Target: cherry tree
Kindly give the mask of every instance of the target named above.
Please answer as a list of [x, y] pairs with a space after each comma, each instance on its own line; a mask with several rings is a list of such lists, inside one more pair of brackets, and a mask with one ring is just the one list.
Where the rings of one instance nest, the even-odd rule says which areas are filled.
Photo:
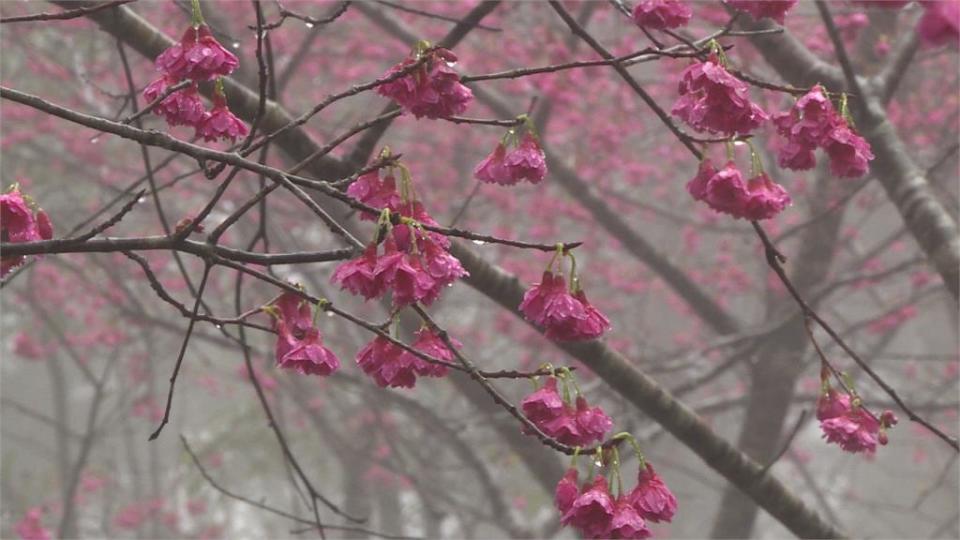
[[957, 304], [960, 270], [956, 185], [960, 128], [960, 1], [793, 0], [479, 2], [114, 0], [2, 3], [0, 256], [3, 296], [3, 533], [12, 537], [549, 537], [952, 536], [959, 534], [957, 506]]

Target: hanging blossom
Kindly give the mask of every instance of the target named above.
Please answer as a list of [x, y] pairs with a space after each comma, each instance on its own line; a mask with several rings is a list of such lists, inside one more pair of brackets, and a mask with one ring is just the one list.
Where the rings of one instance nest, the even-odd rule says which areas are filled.
[[715, 53], [710, 55], [707, 61], [694, 63], [683, 72], [679, 86], [679, 97], [671, 111], [673, 115], [683, 120], [696, 130], [729, 135], [750, 133], [768, 119], [767, 114], [758, 106], [751, 101], [747, 85], [729, 73], [723, 65], [719, 56]]
[[[575, 466], [570, 467], [556, 487], [554, 498], [555, 505], [561, 515], [561, 524], [578, 529], [585, 538], [615, 538], [636, 539], [649, 538], [652, 534], [647, 523], [670, 522], [677, 510], [677, 499], [649, 464], [644, 460], [635, 444], [640, 462], [637, 485], [628, 492], [624, 492], [620, 481], [615, 482], [619, 492], [616, 497], [611, 491], [605, 476], [601, 473], [578, 488], [578, 472]], [[614, 458], [613, 465], [616, 479], [620, 479], [619, 460]]]
[[50, 540], [52, 537], [49, 531], [42, 526], [41, 519], [44, 510], [40, 507], [31, 507], [26, 513], [18, 522], [13, 525], [13, 530], [21, 540]]
[[797, 0], [724, 0], [724, 3], [736, 10], [748, 13], [756, 20], [764, 18], [769, 18], [781, 24], [784, 24], [786, 13], [790, 10], [797, 4]]
[[[36, 206], [29, 197], [24, 197], [18, 186], [14, 185], [8, 192], [0, 195], [0, 241], [7, 243], [19, 243], [46, 240], [53, 238], [53, 229], [52, 224], [46, 212], [38, 208], [34, 210]], [[0, 277], [6, 276], [12, 269], [22, 264], [25, 260], [26, 256], [0, 256]]]
[[278, 335], [275, 350], [277, 365], [282, 368], [294, 370], [305, 375], [328, 376], [340, 367], [340, 362], [333, 352], [325, 347], [319, 330], [316, 326], [310, 305], [297, 294], [286, 292], [265, 310], [274, 316], [274, 329]]
[[[397, 193], [397, 186], [391, 168], [382, 179], [377, 172], [362, 176], [348, 188], [347, 194], [368, 205], [382, 210], [377, 229], [387, 231], [382, 243], [374, 242], [356, 258], [343, 263], [333, 272], [332, 281], [351, 292], [368, 300], [392, 292], [394, 306], [400, 307], [416, 303], [431, 304], [439, 297], [443, 289], [461, 278], [469, 275], [456, 257], [449, 253], [450, 240], [443, 235], [422, 229], [422, 225], [433, 226], [439, 225], [419, 202], [413, 199], [413, 190], [407, 168], [400, 166], [402, 176], [401, 193]], [[400, 223], [394, 224], [393, 214], [400, 215]]]
[[393, 100], [405, 110], [418, 118], [446, 118], [463, 113], [473, 98], [472, 91], [461, 83], [459, 74], [450, 66], [458, 60], [454, 53], [444, 48], [431, 48], [427, 42], [419, 42], [410, 57], [388, 70], [384, 77], [388, 77], [409, 68], [422, 60], [422, 64], [400, 77], [377, 87], [377, 93]]
[[772, 181], [764, 171], [746, 181], [732, 159], [722, 169], [716, 170], [708, 157], [702, 161], [696, 175], [687, 185], [688, 191], [695, 200], [702, 201], [715, 211], [727, 214], [739, 219], [756, 220], [770, 219], [778, 214], [791, 204], [791, 198], [784, 188]]
[[874, 454], [878, 443], [882, 445], [887, 444], [886, 430], [898, 422], [892, 411], [884, 411], [879, 419], [861, 405], [858, 398], [852, 399], [850, 395], [835, 391], [826, 384], [817, 403], [817, 415], [824, 438], [827, 442], [837, 444], [846, 452]]
[[509, 129], [492, 152], [474, 168], [474, 176], [483, 182], [504, 185], [514, 185], [523, 180], [536, 184], [543, 180], [547, 172], [546, 157], [540, 145], [532, 122], [526, 114], [517, 117], [523, 123], [525, 133], [521, 139], [516, 129]]
[[223, 90], [222, 85], [219, 80], [213, 98], [213, 107], [210, 111], [203, 114], [202, 118], [196, 126], [196, 135], [209, 142], [222, 139], [234, 142], [239, 138], [245, 137], [249, 132], [249, 128], [229, 110]]
[[673, 29], [686, 26], [692, 15], [692, 9], [682, 0], [640, 0], [632, 12], [632, 19], [638, 26], [656, 30]]
[[[374, 380], [377, 385], [384, 387], [413, 388], [418, 377], [444, 377], [447, 373], [447, 366], [429, 362], [405, 350], [382, 336], [378, 336], [357, 353], [356, 360], [361, 369]], [[435, 359], [449, 362], [454, 358], [454, 354], [433, 330], [424, 328], [417, 332], [417, 337], [411, 348]], [[462, 346], [457, 340], [449, 338], [456, 349]]]
[[[543, 275], [540, 283], [535, 283], [525, 294], [519, 308], [526, 320], [544, 328], [546, 337], [559, 341], [580, 341], [598, 338], [611, 328], [608, 318], [588, 301], [575, 271], [575, 261], [571, 271], [569, 288], [563, 274], [554, 274], [551, 269], [553, 261]], [[564, 252], [562, 256], [574, 258], [569, 252]]]
[[847, 118], [845, 96], [841, 103], [841, 112], [837, 111], [821, 87], [817, 85], [799, 99], [789, 111], [776, 115], [773, 121], [780, 135], [786, 140], [779, 153], [778, 160], [781, 167], [797, 170], [805, 170], [813, 168], [816, 163], [814, 153], [817, 148], [823, 148], [830, 159], [831, 172], [839, 177], [848, 178], [860, 177], [868, 171], [869, 163], [874, 157], [869, 143], [852, 129]]
[[[162, 117], [172, 126], [185, 125], [195, 127], [198, 135], [208, 141], [227, 139], [234, 141], [248, 132], [247, 127], [227, 108], [221, 78], [234, 72], [238, 66], [238, 59], [215, 39], [203, 19], [198, 3], [193, 3], [193, 21], [179, 41], [161, 53], [155, 60], [155, 67], [162, 75], [150, 83], [143, 91], [144, 98], [151, 103], [167, 92], [169, 88], [183, 81], [191, 81], [187, 87], [172, 93], [155, 106], [152, 112]], [[213, 102], [213, 108], [207, 112], [199, 95], [198, 82], [217, 80]]]
[[[567, 399], [562, 398], [557, 389], [558, 377], [549, 377], [543, 387], [524, 398], [521, 403], [521, 409], [526, 417], [541, 431], [562, 443], [572, 446], [585, 446], [601, 441], [612, 426], [612, 421], [600, 407], [590, 407], [586, 399], [581, 396], [576, 397], [576, 405], [572, 406]], [[565, 387], [565, 394], [570, 393]]]

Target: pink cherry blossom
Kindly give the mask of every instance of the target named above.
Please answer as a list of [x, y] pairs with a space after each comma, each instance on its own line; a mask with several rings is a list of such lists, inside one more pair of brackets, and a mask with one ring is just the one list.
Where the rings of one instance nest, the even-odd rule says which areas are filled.
[[215, 95], [214, 100], [214, 107], [207, 113], [196, 127], [197, 136], [209, 142], [215, 141], [219, 139], [228, 139], [233, 142], [249, 133], [249, 129], [244, 122], [233, 114], [227, 106], [225, 98]]
[[611, 328], [609, 319], [590, 303], [583, 291], [579, 290], [574, 294], [574, 298], [582, 304], [586, 316], [582, 319], [572, 318], [561, 324], [547, 327], [545, 334], [548, 338], [560, 341], [580, 341], [598, 338]]
[[[374, 208], [396, 210], [403, 203], [396, 189], [396, 181], [391, 173], [382, 178], [379, 171], [373, 171], [361, 176], [348, 187], [346, 193], [350, 196], [365, 204]], [[360, 220], [376, 221], [379, 217], [365, 213], [360, 213]]]
[[372, 377], [376, 384], [382, 387], [394, 387], [413, 388], [416, 383], [416, 373], [412, 355], [406, 354], [403, 349], [381, 336], [378, 336], [358, 352], [356, 358], [357, 363], [366, 374]]
[[720, 64], [714, 54], [707, 61], [694, 63], [684, 71], [679, 86], [679, 98], [674, 105], [671, 112], [697, 130], [729, 135], [750, 133], [768, 119], [767, 114], [750, 100], [749, 91], [746, 84], [733, 76]]
[[545, 271], [540, 283], [536, 283], [525, 293], [519, 309], [527, 320], [541, 326], [548, 327], [570, 323], [570, 319], [585, 319], [587, 315], [582, 303], [573, 296], [568, 290], [565, 279], [560, 275], [555, 275], [549, 271]]
[[880, 424], [872, 415], [860, 406], [856, 406], [841, 415], [821, 421], [821, 427], [824, 437], [828, 443], [839, 444], [844, 451], [853, 453], [863, 452], [869, 454], [874, 453], [878, 442]]
[[556, 486], [554, 499], [556, 507], [562, 515], [570, 510], [579, 494], [578, 481], [578, 472], [576, 468], [569, 468]]
[[632, 16], [635, 23], [639, 26], [655, 30], [672, 29], [686, 26], [692, 15], [692, 9], [682, 0], [640, 0], [634, 9]]
[[331, 278], [332, 282], [341, 284], [341, 288], [347, 290], [356, 295], [362, 296], [368, 300], [383, 295], [386, 289], [386, 285], [376, 272], [377, 262], [377, 246], [369, 246], [361, 255], [354, 259], [345, 262], [336, 268]]
[[797, 4], [797, 0], [724, 0], [725, 3], [734, 9], [748, 13], [755, 19], [770, 18], [781, 24], [784, 23], [786, 13]]
[[423, 267], [418, 257], [394, 249], [378, 258], [375, 273], [393, 292], [393, 302], [395, 306], [404, 306], [419, 302], [430, 304], [437, 296], [439, 292], [438, 284]]
[[[395, 80], [377, 87], [378, 94], [392, 99], [399, 105], [418, 118], [444, 118], [463, 113], [473, 98], [471, 90], [459, 82], [461, 77], [446, 63], [456, 61], [456, 55], [445, 49], [434, 49], [425, 53], [428, 57], [425, 63], [411, 72]], [[383, 77], [388, 77], [416, 63], [415, 58], [408, 58], [390, 69]]]
[[[0, 195], [0, 241], [12, 243], [19, 243], [51, 239], [53, 232], [48, 216], [35, 214], [26, 201], [18, 188], [14, 188], [10, 191]], [[0, 277], [4, 276], [11, 270], [25, 261], [25, 256], [2, 256], [0, 260]]]
[[[433, 331], [427, 328], [423, 328], [416, 333], [417, 338], [410, 347], [436, 359], [451, 362], [455, 360], [454, 352], [449, 349], [444, 341]], [[413, 356], [412, 364], [417, 376], [444, 377], [450, 369], [443, 365], [430, 363], [406, 351], [403, 354]], [[461, 343], [451, 337], [447, 337], [456, 348], [462, 347]]]
[[590, 407], [585, 398], [581, 397], [576, 398], [576, 411], [573, 413], [579, 433], [579, 438], [568, 442], [557, 438], [562, 442], [577, 446], [586, 446], [594, 442], [601, 442], [604, 438], [605, 434], [612, 428], [613, 423], [609, 416], [605, 413], [601, 407]]
[[304, 375], [329, 375], [339, 368], [340, 362], [332, 352], [323, 345], [323, 341], [318, 329], [313, 324], [311, 306], [298, 295], [291, 293], [284, 293], [273, 305], [279, 313], [275, 321], [274, 328], [278, 335], [275, 350], [277, 364], [282, 368], [295, 370]]
[[610, 523], [608, 534], [609, 538], [616, 539], [642, 539], [651, 537], [652, 533], [649, 529], [645, 520], [626, 497], [620, 497], [615, 504], [614, 513]]
[[773, 182], [765, 172], [747, 181], [748, 198], [742, 212], [742, 217], [749, 220], [759, 220], [770, 219], [778, 214], [791, 204], [791, 198], [783, 187]]
[[504, 185], [512, 185], [518, 182], [505, 166], [506, 149], [503, 143], [498, 143], [494, 150], [474, 168], [474, 176], [483, 182]]
[[546, 381], [543, 387], [524, 398], [521, 402], [521, 408], [525, 416], [536, 424], [551, 420], [565, 413], [566, 405], [557, 390], [557, 385], [558, 379], [554, 377], [550, 377]]
[[607, 537], [615, 510], [613, 500], [609, 492], [606, 478], [602, 475], [598, 475], [591, 485], [585, 487], [574, 501], [570, 508], [561, 518], [561, 524], [569, 525], [581, 530], [585, 536], [593, 538], [602, 538]]
[[226, 49], [214, 38], [206, 24], [195, 28], [191, 27], [186, 30], [180, 41], [167, 49], [157, 57], [155, 63], [158, 70], [174, 77], [178, 80], [187, 79], [198, 81], [206, 81], [231, 74], [238, 66], [238, 61], [236, 56]]
[[504, 160], [504, 166], [515, 183], [521, 180], [526, 180], [535, 184], [543, 180], [547, 170], [546, 162], [544, 153], [536, 139], [528, 132], [518, 146], [507, 154]]
[[644, 519], [654, 522], [670, 522], [677, 510], [677, 499], [648, 462], [645, 468], [639, 471], [637, 484], [627, 497], [631, 504]]
[[712, 165], [707, 158], [702, 162], [695, 178], [688, 183], [687, 187], [694, 199], [706, 202], [713, 210], [739, 217], [749, 198], [747, 186], [734, 162], [730, 161], [720, 170], [713, 169]]
[[[153, 108], [152, 113], [164, 118], [171, 126], [183, 125], [198, 127], [205, 117], [205, 108], [198, 92], [196, 83], [172, 93]], [[168, 87], [176, 84], [177, 80], [168, 75], [164, 75], [149, 84], [143, 91], [144, 98], [150, 103], [157, 99], [166, 91]]]
[[869, 163], [874, 157], [869, 143], [846, 125], [840, 125], [835, 127], [828, 133], [823, 142], [823, 147], [830, 158], [830, 168], [832, 173], [841, 178], [854, 178], [863, 176], [869, 168]]

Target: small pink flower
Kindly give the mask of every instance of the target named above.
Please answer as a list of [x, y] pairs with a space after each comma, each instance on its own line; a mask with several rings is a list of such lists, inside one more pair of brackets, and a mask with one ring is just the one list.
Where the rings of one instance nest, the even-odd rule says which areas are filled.
[[557, 378], [549, 377], [543, 387], [524, 398], [521, 403], [521, 408], [525, 416], [534, 423], [537, 424], [551, 420], [561, 415], [565, 414], [566, 405], [557, 390]]
[[40, 360], [44, 358], [45, 352], [44, 347], [35, 339], [25, 331], [20, 331], [14, 339], [14, 353], [21, 357], [32, 360]]
[[582, 319], [573, 318], [562, 324], [547, 327], [545, 334], [548, 338], [560, 341], [580, 341], [598, 338], [611, 328], [609, 319], [591, 304], [583, 291], [579, 290], [574, 294], [574, 298], [582, 304], [586, 316]]
[[616, 502], [613, 516], [610, 523], [609, 534], [609, 538], [616, 539], [642, 539], [651, 537], [652, 533], [649, 529], [645, 520], [625, 497], [620, 497]]
[[220, 139], [228, 139], [232, 142], [248, 134], [249, 128], [229, 110], [224, 97], [215, 94], [214, 99], [214, 106], [209, 113], [206, 113], [196, 128], [197, 137], [203, 137], [205, 141], [211, 142]]
[[174, 77], [178, 80], [187, 79], [198, 81], [206, 81], [231, 74], [238, 67], [238, 61], [236, 56], [226, 49], [214, 38], [206, 25], [201, 25], [196, 28], [191, 27], [186, 30], [180, 41], [167, 49], [157, 57], [155, 64], [158, 70]]
[[498, 143], [497, 147], [482, 161], [474, 168], [474, 176], [478, 179], [484, 182], [505, 185], [514, 185], [517, 181], [505, 166], [506, 149], [503, 143]]
[[875, 158], [867, 141], [853, 131], [846, 125], [838, 125], [829, 132], [823, 142], [823, 147], [829, 156], [831, 172], [840, 178], [854, 178], [863, 176], [869, 168], [869, 161]]
[[831, 418], [835, 418], [843, 415], [850, 411], [851, 404], [850, 395], [830, 389], [821, 395], [817, 402], [816, 416], [819, 421], [823, 421]]
[[705, 202], [716, 211], [740, 217], [749, 197], [747, 186], [733, 161], [728, 162], [726, 166], [705, 179], [706, 174], [713, 168], [708, 159], [703, 161], [697, 175], [688, 185], [688, 190], [694, 198]]
[[571, 319], [586, 319], [586, 314], [583, 304], [571, 295], [568, 289], [564, 278], [549, 271], [545, 271], [540, 283], [535, 284], [525, 293], [519, 309], [527, 320], [544, 327], [556, 326], [569, 323]]
[[627, 496], [631, 504], [644, 519], [657, 523], [662, 522], [670, 522], [677, 510], [677, 499], [648, 462], [646, 468], [639, 471], [637, 485]]
[[398, 387], [413, 388], [416, 383], [416, 374], [412, 355], [405, 354], [404, 350], [381, 336], [378, 336], [357, 353], [356, 359], [358, 364], [365, 373], [373, 378], [377, 385], [384, 387]]
[[[18, 188], [16, 188], [4, 194], [0, 194], [0, 242], [18, 243], [45, 240], [52, 238], [53, 233], [49, 218], [41, 209], [37, 215], [29, 206]], [[5, 276], [9, 271], [23, 263], [27, 259], [23, 256], [6, 256], [0, 258], [0, 277]]]
[[[449, 349], [444, 341], [433, 331], [427, 328], [423, 328], [417, 332], [417, 338], [411, 346], [412, 348], [436, 359], [451, 362], [455, 359], [454, 353]], [[444, 377], [449, 369], [444, 365], [429, 363], [406, 351], [403, 353], [414, 357], [412, 363], [417, 376]], [[463, 347], [456, 339], [449, 338], [454, 346], [458, 348]]]
[[840, 445], [844, 451], [852, 453], [864, 452], [870, 454], [874, 453], [879, 439], [880, 424], [873, 416], [860, 406], [852, 407], [852, 408], [843, 415], [821, 421], [821, 428], [827, 442]]
[[[349, 196], [369, 206], [379, 209], [387, 208], [394, 211], [400, 207], [402, 203], [401, 197], [397, 191], [395, 178], [390, 174], [381, 180], [380, 171], [373, 171], [360, 177], [349, 186], [346, 192]], [[360, 214], [361, 220], [376, 221], [378, 216], [368, 214], [364, 212]]]
[[26, 513], [22, 519], [12, 526], [14, 531], [21, 540], [50, 540], [51, 536], [50, 532], [44, 528], [41, 522], [41, 517], [44, 510], [40, 507], [32, 507]]
[[579, 494], [578, 481], [578, 472], [576, 468], [569, 468], [556, 486], [554, 499], [556, 507], [562, 515], [570, 510]]
[[606, 479], [603, 475], [598, 475], [592, 484], [584, 487], [580, 494], [574, 501], [570, 509], [562, 517], [560, 522], [564, 525], [569, 525], [579, 529], [588, 537], [603, 538], [607, 536], [615, 510], [614, 503], [609, 491]]
[[634, 9], [632, 16], [635, 23], [639, 26], [657, 30], [672, 29], [686, 26], [692, 15], [692, 9], [682, 0], [641, 0]]
[[956, 0], [937, 0], [920, 2], [925, 9], [924, 14], [917, 26], [917, 31], [923, 44], [927, 46], [937, 46], [947, 44], [955, 46], [960, 42], [960, 1]]
[[756, 20], [764, 18], [770, 18], [781, 24], [784, 23], [786, 13], [797, 4], [797, 0], [724, 0], [725, 3], [734, 9], [748, 13]]
[[561, 442], [577, 446], [585, 446], [595, 442], [601, 442], [606, 434], [611, 428], [613, 423], [609, 416], [605, 413], [601, 407], [590, 407], [585, 398], [579, 396], [576, 401], [576, 408], [574, 415], [580, 436], [577, 440], [568, 442], [561, 440]]
[[780, 135], [786, 139], [786, 144], [781, 148], [778, 158], [781, 167], [797, 170], [809, 170], [815, 165], [814, 150], [823, 143], [824, 139], [835, 126], [844, 123], [821, 87], [817, 85], [799, 99], [791, 110], [776, 116], [774, 122]]
[[547, 171], [545, 156], [536, 139], [528, 132], [517, 147], [506, 155], [504, 162], [504, 166], [514, 180], [514, 183], [521, 180], [527, 180], [535, 184], [543, 180]]
[[767, 114], [750, 100], [749, 91], [746, 84], [733, 76], [720, 64], [714, 54], [707, 61], [694, 63], [684, 71], [679, 86], [679, 98], [671, 110], [672, 114], [683, 120], [698, 131], [707, 131], [729, 135], [750, 133], [768, 119]]
[[423, 267], [419, 258], [394, 249], [378, 258], [375, 273], [393, 292], [393, 302], [395, 306], [404, 306], [419, 302], [429, 304], [436, 298], [439, 292], [437, 283]]
[[313, 326], [311, 306], [294, 293], [285, 293], [272, 305], [279, 311], [274, 328], [278, 335], [275, 350], [277, 364], [282, 368], [295, 370], [302, 374], [328, 376], [340, 367], [340, 362], [332, 352], [324, 346], [319, 330]]
[[386, 289], [386, 284], [378, 276], [376, 272], [377, 262], [377, 246], [370, 246], [357, 258], [342, 263], [334, 272], [331, 279], [332, 282], [341, 284], [341, 288], [349, 290], [353, 294], [361, 296], [368, 300], [383, 295]]
[[770, 219], [778, 214], [791, 204], [791, 198], [783, 187], [773, 182], [765, 172], [749, 180], [747, 184], [748, 196], [743, 212], [742, 217], [749, 220], [759, 220]]
[[[185, 125], [196, 127], [203, 121], [206, 113], [204, 105], [199, 94], [195, 83], [170, 95], [153, 108], [153, 113], [164, 118], [170, 126]], [[165, 75], [150, 83], [143, 92], [144, 97], [150, 104], [162, 95], [170, 87], [178, 82], [169, 75]]]

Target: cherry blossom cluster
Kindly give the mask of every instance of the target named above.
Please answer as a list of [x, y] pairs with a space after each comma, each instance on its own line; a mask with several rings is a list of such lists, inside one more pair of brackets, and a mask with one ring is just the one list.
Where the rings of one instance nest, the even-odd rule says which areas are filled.
[[555, 505], [561, 513], [561, 524], [576, 528], [587, 538], [641, 539], [653, 536], [648, 523], [670, 522], [677, 510], [677, 499], [651, 466], [638, 453], [639, 467], [637, 484], [630, 492], [624, 492], [619, 476], [619, 460], [614, 461], [618, 491], [616, 496], [612, 494], [606, 477], [600, 474], [578, 486], [578, 469], [572, 466], [557, 485], [555, 492]]
[[[591, 407], [583, 396], [578, 393], [575, 406], [571, 404], [569, 386], [571, 375], [567, 372], [558, 377], [549, 377], [543, 387], [524, 398], [521, 403], [521, 409], [526, 417], [543, 433], [569, 446], [585, 446], [602, 441], [606, 433], [611, 429], [613, 422], [600, 407]], [[564, 382], [564, 391], [562, 397], [557, 387], [558, 379]]]
[[406, 111], [418, 118], [425, 117], [433, 119], [450, 117], [463, 113], [473, 98], [472, 91], [461, 83], [459, 74], [451, 67], [457, 60], [456, 54], [446, 49], [437, 47], [430, 47], [429, 43], [421, 41], [416, 46], [410, 56], [386, 72], [384, 79], [421, 63], [409, 72], [376, 88], [379, 94], [393, 100]]
[[525, 133], [521, 138], [516, 129], [512, 129], [507, 132], [492, 152], [474, 168], [474, 176], [483, 182], [504, 185], [514, 185], [523, 180], [536, 184], [543, 180], [547, 172], [547, 168], [545, 155], [539, 143], [531, 121], [527, 115], [521, 115], [520, 119], [525, 123]]
[[672, 113], [698, 131], [705, 131], [726, 135], [747, 134], [753, 131], [768, 119], [768, 115], [757, 105], [750, 100], [748, 85], [734, 76], [724, 67], [719, 47], [715, 47], [718, 52], [712, 53], [706, 61], [693, 63], [682, 74], [678, 89], [680, 96], [672, 108]]
[[333, 352], [325, 347], [314, 317], [310, 304], [296, 294], [287, 291], [265, 310], [274, 317], [274, 330], [278, 336], [275, 348], [277, 365], [282, 368], [294, 370], [305, 375], [329, 375], [340, 367], [340, 362]]
[[693, 199], [705, 202], [710, 208], [718, 212], [728, 214], [738, 219], [757, 220], [771, 219], [791, 204], [791, 198], [784, 188], [770, 179], [768, 175], [762, 171], [745, 181], [742, 174], [732, 159], [724, 167], [717, 170], [708, 157], [701, 162], [697, 174], [686, 186]]
[[44, 511], [42, 507], [31, 507], [26, 513], [18, 522], [13, 525], [13, 530], [21, 540], [50, 540], [52, 537], [49, 530], [43, 527], [41, 521], [41, 517]]
[[[0, 240], [5, 243], [19, 243], [51, 239], [53, 235], [53, 229], [52, 224], [46, 212], [38, 207], [28, 196], [24, 196], [20, 191], [19, 186], [15, 185], [9, 190], [0, 196]], [[0, 256], [0, 277], [6, 276], [12, 269], [22, 264], [25, 260], [26, 256]]]
[[[142, 94], [150, 103], [164, 95], [170, 87], [186, 80], [191, 81], [188, 87], [173, 92], [153, 108], [154, 113], [164, 118], [170, 126], [186, 125], [196, 128], [196, 136], [208, 141], [223, 139], [235, 140], [246, 135], [249, 131], [246, 125], [228, 109], [220, 78], [234, 72], [238, 66], [238, 59], [217, 41], [206, 24], [199, 23], [189, 26], [179, 41], [160, 54], [155, 61], [155, 66], [162, 75], [147, 86]], [[207, 112], [198, 92], [198, 82], [217, 81], [213, 99], [213, 107]]]
[[869, 163], [874, 157], [868, 142], [854, 131], [844, 116], [834, 108], [833, 104], [820, 86], [815, 86], [808, 93], [801, 97], [789, 111], [775, 115], [773, 121], [780, 135], [784, 137], [786, 142], [779, 152], [778, 160], [781, 167], [797, 170], [804, 170], [813, 168], [815, 164], [814, 152], [818, 147], [824, 149], [830, 159], [831, 172], [839, 177], [851, 178], [860, 177], [868, 171]]
[[[444, 377], [448, 371], [448, 367], [442, 364], [429, 362], [402, 348], [382, 336], [378, 336], [357, 353], [356, 360], [361, 369], [381, 387], [394, 387], [411, 388], [415, 386], [417, 377]], [[422, 328], [417, 333], [411, 348], [435, 359], [448, 362], [454, 360], [454, 354], [436, 332], [428, 328]], [[458, 348], [462, 346], [456, 339], [449, 338], [454, 347]]]
[[834, 390], [825, 381], [823, 390], [818, 400], [816, 412], [824, 438], [827, 442], [839, 445], [845, 452], [874, 454], [878, 443], [885, 446], [888, 441], [886, 430], [897, 423], [897, 418], [891, 410], [884, 411], [879, 418], [862, 405], [859, 397]]
[[[552, 261], [539, 282], [527, 290], [518, 309], [522, 312], [526, 320], [544, 328], [546, 337], [559, 341], [580, 341], [598, 338], [611, 328], [608, 318], [589, 302], [582, 288], [574, 266], [570, 269], [569, 284], [562, 273], [552, 272]], [[562, 252], [563, 258], [574, 257], [568, 252]]]
[[[397, 190], [396, 180], [391, 167], [382, 179], [383, 172], [375, 171], [362, 176], [348, 188], [347, 194], [368, 205], [383, 210], [378, 223], [389, 231], [382, 244], [374, 242], [358, 257], [342, 264], [333, 272], [332, 281], [356, 295], [372, 300], [392, 290], [394, 306], [400, 307], [419, 302], [428, 305], [437, 299], [443, 289], [458, 279], [469, 275], [456, 258], [448, 252], [450, 241], [444, 235], [424, 230], [421, 225], [438, 225], [419, 201], [414, 199], [408, 171], [401, 165], [403, 196]], [[391, 221], [391, 214], [401, 215], [401, 223], [394, 225]]]

